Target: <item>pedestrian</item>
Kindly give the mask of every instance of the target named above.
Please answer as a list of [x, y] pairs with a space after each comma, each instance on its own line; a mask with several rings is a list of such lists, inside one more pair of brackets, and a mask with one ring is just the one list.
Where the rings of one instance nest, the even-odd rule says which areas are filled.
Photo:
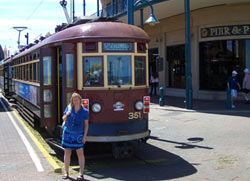
[[250, 80], [249, 69], [245, 68], [244, 71], [245, 74], [242, 85], [242, 91], [246, 102], [244, 103], [249, 104], [250, 98], [249, 91], [250, 93]]
[[150, 95], [154, 94], [152, 93], [154, 92], [155, 97], [157, 94], [157, 89], [159, 82], [158, 77], [156, 73], [154, 73], [151, 77], [150, 81], [151, 85], [151, 88]]
[[84, 144], [85, 144], [88, 131], [88, 130], [89, 111], [82, 107], [81, 100], [82, 100], [81, 96], [77, 93], [73, 93], [70, 100], [70, 104], [65, 108], [64, 114], [62, 118], [64, 123], [63, 129], [62, 142], [62, 146], [64, 149], [64, 157], [65, 175], [63, 175], [63, 179], [65, 179], [69, 178], [69, 169], [71, 154], [73, 150], [76, 150], [77, 155], [80, 168], [79, 173], [79, 177], [78, 175], [77, 180], [83, 180], [84, 178], [83, 173], [84, 175], [85, 159], [83, 150]]
[[241, 88], [240, 85], [238, 81], [237, 74], [238, 74], [234, 69], [232, 72], [232, 76], [228, 79], [227, 83], [227, 87], [231, 89], [231, 98], [232, 108], [235, 108], [234, 100], [237, 98], [237, 85], [240, 91]]

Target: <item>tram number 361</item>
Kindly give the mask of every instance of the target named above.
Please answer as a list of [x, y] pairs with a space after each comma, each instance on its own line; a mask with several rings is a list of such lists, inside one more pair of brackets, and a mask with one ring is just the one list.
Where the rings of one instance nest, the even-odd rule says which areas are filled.
[[128, 119], [140, 119], [141, 117], [141, 112], [129, 112], [128, 115]]

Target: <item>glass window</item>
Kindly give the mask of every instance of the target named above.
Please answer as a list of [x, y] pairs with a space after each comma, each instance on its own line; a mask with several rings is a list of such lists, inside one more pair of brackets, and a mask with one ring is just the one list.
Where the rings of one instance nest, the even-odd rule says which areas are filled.
[[37, 70], [36, 72], [36, 65], [38, 64], [34, 63], [33, 66], [33, 80], [36, 81], [37, 81], [37, 75], [36, 77], [37, 72], [36, 74]]
[[40, 82], [40, 62], [38, 62], [37, 65], [37, 74], [38, 82]]
[[44, 118], [51, 118], [52, 116], [52, 105], [44, 105]]
[[51, 90], [44, 90], [44, 102], [51, 102], [52, 100], [52, 94]]
[[146, 83], [146, 78], [145, 80], [146, 75], [145, 66], [146, 68], [145, 61], [145, 57], [135, 57], [135, 85], [145, 85]]
[[66, 84], [67, 88], [73, 88], [74, 84], [74, 55], [72, 54], [66, 54]]
[[240, 83], [242, 82], [244, 76], [243, 71], [245, 67], [250, 68], [249, 65], [250, 44], [250, 40], [222, 40], [218, 41], [200, 42], [200, 90], [218, 90], [225, 91], [227, 85], [227, 81], [230, 76], [232, 71], [235, 70], [239, 73], [237, 76]]
[[103, 75], [102, 66], [103, 68], [102, 61], [102, 57], [85, 57], [83, 58], [84, 74], [84, 86], [103, 86]]
[[108, 56], [108, 85], [128, 85], [132, 83], [131, 64], [131, 56]]
[[51, 64], [51, 57], [47, 56], [45, 57], [43, 57], [43, 81], [44, 85], [51, 85], [51, 69], [52, 71]]
[[167, 47], [167, 59], [169, 63], [169, 87], [176, 88], [185, 88], [185, 45], [177, 45], [175, 46], [171, 46]]
[[30, 73], [29, 77], [29, 81], [30, 81], [34, 80], [32, 78], [32, 64], [29, 64], [29, 75]]

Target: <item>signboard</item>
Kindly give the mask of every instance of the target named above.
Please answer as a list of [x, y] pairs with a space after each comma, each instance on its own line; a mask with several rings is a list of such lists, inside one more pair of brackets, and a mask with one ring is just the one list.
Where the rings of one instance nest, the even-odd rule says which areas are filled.
[[246, 35], [250, 35], [250, 24], [245, 24], [247, 25], [239, 25], [221, 26], [211, 27], [205, 28], [201, 28], [200, 32], [201, 36], [201, 38], [209, 38], [213, 37], [228, 36]]
[[35, 105], [37, 105], [37, 87], [35, 87], [35, 86], [22, 83], [18, 82], [15, 82], [15, 93], [20, 96], [27, 100], [28, 101], [34, 104]]
[[131, 43], [104, 43], [103, 46], [104, 51], [116, 51], [129, 52], [133, 51], [133, 44]]

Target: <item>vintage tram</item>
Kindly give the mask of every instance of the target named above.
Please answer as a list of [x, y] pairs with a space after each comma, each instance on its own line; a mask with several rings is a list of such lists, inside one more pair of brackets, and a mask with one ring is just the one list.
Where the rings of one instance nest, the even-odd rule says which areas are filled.
[[56, 133], [57, 128], [62, 124], [62, 114], [68, 103], [73, 92], [78, 92], [83, 98], [83, 104], [85, 108], [89, 109], [90, 117], [89, 128], [87, 142], [124, 142], [134, 140], [144, 140], [148, 138], [150, 134], [148, 126], [148, 117], [150, 97], [148, 95], [148, 88], [149, 84], [148, 77], [148, 35], [141, 29], [135, 26], [117, 22], [91, 22], [69, 27], [50, 36], [30, 47], [24, 50], [11, 58], [12, 78], [17, 106], [22, 115], [53, 133]]

